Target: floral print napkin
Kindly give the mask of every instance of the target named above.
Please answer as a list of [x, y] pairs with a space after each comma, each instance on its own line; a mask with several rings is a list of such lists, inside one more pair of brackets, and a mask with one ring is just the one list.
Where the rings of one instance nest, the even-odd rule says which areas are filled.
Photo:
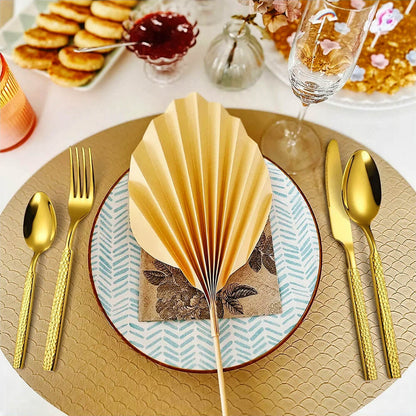
[[[218, 318], [226, 318], [278, 314], [282, 312], [270, 225], [268, 221], [260, 238], [247, 263], [230, 276], [226, 286], [217, 295]], [[191, 285], [179, 269], [156, 260], [142, 249], [141, 260], [139, 306], [139, 321], [209, 319], [209, 309], [203, 293]]]

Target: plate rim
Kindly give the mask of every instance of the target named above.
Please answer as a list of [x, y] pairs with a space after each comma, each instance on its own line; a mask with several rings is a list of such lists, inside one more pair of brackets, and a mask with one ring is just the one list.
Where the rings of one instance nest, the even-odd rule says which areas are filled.
[[[291, 181], [305, 202], [308, 208], [314, 223], [318, 241], [319, 251], [319, 264], [316, 282], [310, 299], [303, 313], [296, 323], [286, 336], [269, 350], [250, 360], [240, 364], [223, 368], [223, 372], [235, 370], [248, 366], [260, 360], [275, 351], [281, 346], [293, 335], [304, 320], [309, 312], [314, 301], [317, 293], [321, 277], [322, 269], [322, 241], [316, 217], [308, 200], [303, 192], [292, 177], [283, 169], [269, 158], [263, 155], [264, 159], [268, 160], [276, 167], [281, 170], [286, 177]], [[128, 168], [115, 181], [107, 192], [100, 204], [95, 215], [91, 228], [88, 246], [88, 268], [90, 281], [96, 300], [106, 319], [124, 343], [144, 357], [161, 366], [178, 371], [189, 373], [209, 374], [218, 372], [216, 369], [206, 370], [190, 369], [174, 366], [158, 360], [148, 355], [135, 346], [128, 340], [124, 336], [112, 322], [99, 299], [92, 272], [91, 253], [92, 243], [95, 227], [102, 209], [110, 194], [125, 175], [129, 172], [130, 168]]]

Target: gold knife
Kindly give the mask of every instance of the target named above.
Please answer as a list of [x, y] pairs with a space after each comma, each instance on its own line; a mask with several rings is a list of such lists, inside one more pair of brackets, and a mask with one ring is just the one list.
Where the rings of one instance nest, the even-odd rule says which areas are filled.
[[365, 380], [373, 380], [377, 379], [377, 374], [371, 336], [367, 316], [362, 286], [360, 276], [356, 264], [354, 253], [351, 227], [350, 220], [345, 211], [342, 200], [342, 176], [343, 172], [340, 157], [338, 145], [336, 140], [331, 140], [327, 147], [325, 166], [325, 178], [327, 202], [332, 233], [334, 237], [344, 247], [348, 268], [347, 275], [351, 296], [353, 311], [357, 334], [362, 365]]

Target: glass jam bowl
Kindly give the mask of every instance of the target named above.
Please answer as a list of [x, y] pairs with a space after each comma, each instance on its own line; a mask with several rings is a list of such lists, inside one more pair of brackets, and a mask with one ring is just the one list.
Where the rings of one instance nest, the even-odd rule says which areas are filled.
[[163, 84], [172, 82], [179, 78], [183, 72], [184, 67], [183, 62], [183, 57], [187, 54], [188, 50], [196, 44], [196, 39], [199, 33], [196, 20], [191, 15], [186, 8], [180, 8], [173, 4], [167, 6], [143, 15], [143, 11], [133, 11], [127, 21], [123, 22], [124, 31], [123, 36], [124, 41], [129, 42], [135, 42], [137, 43], [126, 47], [137, 56], [145, 61], [145, 72], [147, 77], [153, 81]]

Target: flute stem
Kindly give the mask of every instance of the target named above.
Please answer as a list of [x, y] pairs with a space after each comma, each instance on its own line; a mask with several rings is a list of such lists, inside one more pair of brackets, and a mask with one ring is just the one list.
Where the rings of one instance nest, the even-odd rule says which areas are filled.
[[299, 111], [297, 118], [297, 125], [296, 129], [293, 133], [292, 141], [296, 141], [302, 128], [303, 121], [307, 112], [308, 108], [309, 108], [309, 104], [306, 104], [302, 103], [302, 105]]

